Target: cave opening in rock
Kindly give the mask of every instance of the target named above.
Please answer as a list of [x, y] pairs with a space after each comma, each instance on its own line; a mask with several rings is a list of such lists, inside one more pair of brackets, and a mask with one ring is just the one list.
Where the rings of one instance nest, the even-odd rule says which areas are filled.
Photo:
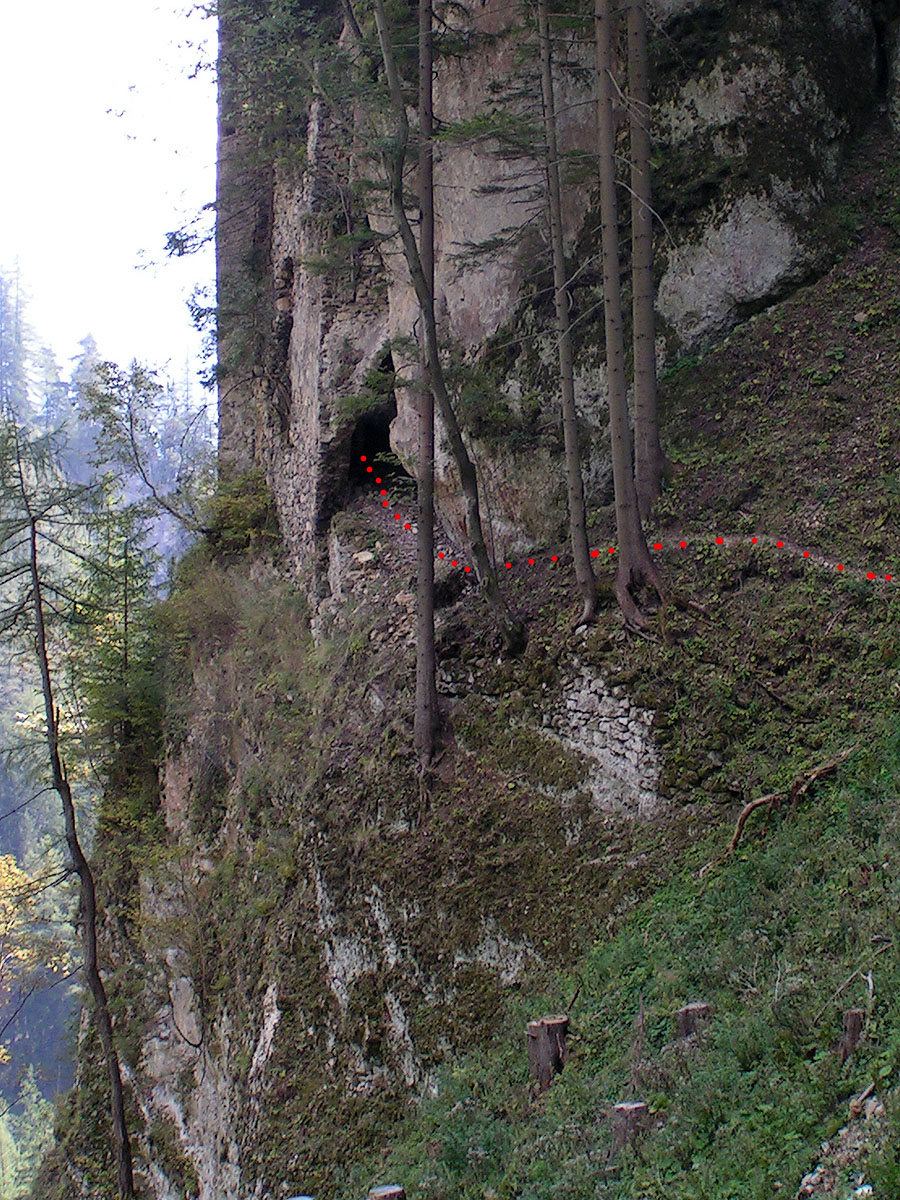
[[879, 99], [884, 100], [889, 93], [891, 82], [891, 60], [897, 52], [897, 43], [900, 36], [900, 4], [897, 0], [874, 0], [872, 14], [875, 38], [876, 72], [876, 91]]
[[[366, 412], [356, 420], [350, 442], [350, 455], [348, 467], [348, 481], [351, 491], [373, 485], [372, 473], [385, 477], [403, 470], [395, 460], [390, 447], [389, 434], [391, 422], [396, 415], [396, 402]], [[367, 466], [374, 466], [376, 472], [370, 473], [366, 470]]]
[[373, 390], [373, 404], [357, 418], [350, 439], [347, 486], [349, 494], [374, 488], [374, 480], [376, 476], [383, 480], [382, 486], [390, 487], [409, 480], [409, 476], [391, 450], [390, 441], [390, 426], [397, 413], [396, 399], [393, 389], [394, 367], [391, 355], [387, 353], [369, 377]]

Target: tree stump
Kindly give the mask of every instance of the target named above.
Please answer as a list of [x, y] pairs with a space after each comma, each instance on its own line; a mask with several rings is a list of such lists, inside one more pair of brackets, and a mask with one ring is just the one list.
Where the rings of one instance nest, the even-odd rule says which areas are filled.
[[406, 1200], [406, 1196], [404, 1188], [398, 1185], [383, 1185], [370, 1190], [368, 1194], [368, 1200]]
[[678, 1037], [684, 1040], [703, 1031], [711, 1021], [712, 1007], [708, 1002], [695, 1002], [685, 1006], [676, 1012], [676, 1024]]
[[861, 1037], [865, 1015], [865, 1011], [857, 1007], [844, 1011], [842, 1023], [842, 1035], [839, 1045], [840, 1059], [842, 1066], [859, 1042]]
[[526, 1029], [529, 1063], [541, 1092], [546, 1091], [550, 1086], [553, 1076], [561, 1072], [568, 1057], [566, 1037], [570, 1019], [564, 1015], [546, 1015], [540, 1019], [528, 1022]]
[[641, 1102], [624, 1102], [616, 1105], [610, 1110], [609, 1115], [612, 1132], [612, 1149], [614, 1154], [619, 1152], [648, 1127], [650, 1116], [648, 1104]]

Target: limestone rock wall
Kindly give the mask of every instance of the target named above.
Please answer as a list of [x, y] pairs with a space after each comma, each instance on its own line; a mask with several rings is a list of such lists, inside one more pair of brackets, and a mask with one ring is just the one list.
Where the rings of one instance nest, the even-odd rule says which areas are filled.
[[[656, 203], [659, 211], [659, 312], [666, 356], [678, 356], [785, 293], [814, 269], [828, 249], [817, 243], [811, 219], [855, 131], [873, 114], [880, 87], [896, 86], [895, 14], [867, 0], [785, 0], [777, 5], [744, 0], [657, 0], [653, 51], [655, 82]], [[308, 562], [345, 494], [354, 422], [344, 409], [392, 340], [416, 338], [416, 303], [396, 241], [375, 242], [359, 255], [350, 275], [321, 270], [334, 234], [335, 213], [348, 212], [347, 228], [388, 231], [379, 202], [360, 208], [353, 187], [373, 166], [346, 144], [340, 118], [317, 101], [310, 110], [300, 171], [283, 163], [271, 174], [254, 174], [250, 209], [244, 191], [226, 186], [237, 170], [240, 130], [223, 136], [223, 182], [220, 198], [220, 291], [244, 270], [241, 251], [251, 243], [264, 268], [256, 274], [255, 341], [223, 382], [221, 403], [224, 459], [243, 467], [249, 459], [262, 466], [274, 488], [285, 533], [298, 563]], [[532, 158], [497, 154], [497, 143], [485, 138], [441, 142], [437, 155], [436, 290], [440, 326], [459, 361], [486, 363], [492, 395], [461, 411], [485, 478], [485, 500], [498, 550], [507, 553], [561, 533], [563, 508], [553, 342], [547, 331], [546, 243], [541, 231], [539, 166]], [[610, 498], [595, 188], [589, 177], [567, 190], [566, 217], [578, 335], [578, 401], [584, 425], [588, 503]], [[444, 125], [493, 112], [521, 61], [517, 14], [500, 0], [487, 0], [472, 10], [461, 32], [479, 49], [438, 63], [435, 93], [437, 114]], [[561, 145], [590, 155], [594, 145], [593, 114], [584, 73], [559, 71]], [[439, 440], [437, 495], [444, 526], [459, 539], [464, 531], [452, 466]], [[400, 387], [390, 436], [393, 449], [411, 466], [414, 440], [413, 393]], [[527, 224], [527, 232], [489, 259], [460, 261], [471, 247]], [[591, 66], [587, 44], [569, 55], [575, 65]], [[370, 118], [359, 116], [359, 139], [373, 137]]]

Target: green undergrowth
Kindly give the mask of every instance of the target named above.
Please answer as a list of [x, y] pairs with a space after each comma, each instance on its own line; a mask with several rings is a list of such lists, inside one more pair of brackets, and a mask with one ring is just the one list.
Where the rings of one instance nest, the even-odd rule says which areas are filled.
[[[441, 1076], [440, 1095], [425, 1102], [380, 1165], [361, 1173], [345, 1194], [348, 1200], [372, 1180], [403, 1183], [411, 1197], [435, 1200], [545, 1200], [549, 1197], [683, 1200], [764, 1200], [793, 1193], [801, 1176], [814, 1165], [818, 1145], [846, 1121], [847, 1101], [873, 1081], [879, 1097], [900, 1082], [900, 1019], [893, 1001], [900, 978], [898, 935], [900, 738], [895, 734], [881, 747], [867, 749], [801, 806], [750, 826], [735, 856], [700, 877], [699, 869], [722, 849], [722, 831], [702, 837], [686, 851], [672, 877], [624, 917], [615, 935], [588, 952], [575, 973], [558, 979], [555, 988], [508, 1002], [498, 1012], [495, 1044], [461, 1058]], [[572, 1058], [547, 1095], [537, 1099], [529, 1085], [524, 1023], [544, 1011], [564, 1011], [571, 996]], [[652, 1124], [636, 1144], [614, 1154], [607, 1111], [626, 1099], [649, 1103]], [[673, 1017], [678, 1007], [698, 999], [712, 1003], [714, 1015], [707, 1031], [690, 1043], [676, 1040]], [[837, 1050], [843, 1009], [865, 1010], [863, 1041], [842, 1066]], [[890, 1200], [896, 1163], [889, 1150], [869, 1156], [876, 1197]], [[894, 1107], [888, 1144], [900, 1134]]]

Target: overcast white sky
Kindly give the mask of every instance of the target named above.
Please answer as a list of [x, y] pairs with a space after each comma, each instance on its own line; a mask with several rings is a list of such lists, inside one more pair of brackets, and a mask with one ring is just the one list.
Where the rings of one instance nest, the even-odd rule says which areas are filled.
[[212, 249], [182, 260], [165, 259], [165, 233], [179, 227], [214, 197], [215, 91], [212, 71], [188, 78], [198, 59], [213, 57], [214, 22], [188, 12], [189, 0], [0, 0], [0, 267], [9, 271], [17, 263], [29, 297], [29, 321], [66, 371], [80, 339], [92, 332], [103, 356], [126, 365], [134, 358], [165, 370], [178, 383], [184, 380], [186, 359], [195, 375], [199, 345], [185, 303], [195, 284], [211, 284], [214, 271]]

